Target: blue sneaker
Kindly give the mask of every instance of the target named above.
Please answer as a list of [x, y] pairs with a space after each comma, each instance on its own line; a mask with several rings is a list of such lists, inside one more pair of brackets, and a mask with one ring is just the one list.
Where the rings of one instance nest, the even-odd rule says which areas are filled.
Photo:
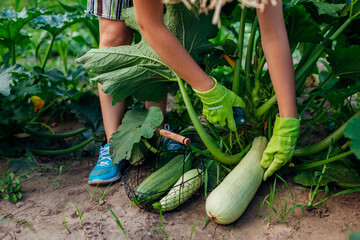
[[[184, 146], [176, 141], [170, 139], [165, 137], [163, 137], [162, 142], [163, 146], [164, 144], [167, 151], [176, 151], [180, 149], [183, 149]], [[165, 124], [164, 125], [164, 129], [169, 131], [174, 132], [170, 129], [170, 125], [167, 123]]]
[[105, 184], [118, 180], [121, 176], [120, 172], [121, 168], [125, 165], [125, 161], [123, 160], [121, 161], [117, 164], [113, 165], [113, 163], [109, 150], [109, 145], [108, 143], [101, 147], [100, 150], [98, 161], [96, 165], [92, 170], [89, 175], [89, 179], [88, 183], [91, 185]]

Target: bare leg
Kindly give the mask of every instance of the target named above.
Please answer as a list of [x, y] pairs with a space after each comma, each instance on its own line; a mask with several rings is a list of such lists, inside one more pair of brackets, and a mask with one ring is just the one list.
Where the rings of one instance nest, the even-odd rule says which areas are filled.
[[[125, 25], [124, 21], [112, 20], [99, 17], [100, 41], [99, 48], [103, 48], [114, 47], [122, 45], [127, 45], [131, 44], [133, 35], [133, 31]], [[125, 100], [114, 105], [112, 105], [112, 96], [104, 93], [101, 89], [102, 84], [98, 84], [100, 102], [102, 111], [102, 114], [107, 141], [108, 142], [111, 136], [117, 129], [120, 124], [124, 114], [125, 108]]]
[[167, 98], [165, 97], [166, 98], [162, 99], [159, 103], [150, 101], [145, 103], [147, 109], [148, 109], [153, 106], [155, 106], [160, 107], [160, 108], [162, 111], [164, 118], [164, 120], [161, 125], [164, 125], [165, 118], [166, 114], [166, 110]]
[[[127, 45], [131, 44], [133, 35], [133, 31], [125, 25], [124, 21], [112, 20], [103, 18], [99, 18], [100, 36], [100, 41], [99, 48], [103, 48], [114, 47], [122, 45]], [[105, 93], [101, 90], [101, 86], [100, 82], [98, 85], [100, 102], [101, 106], [104, 125], [107, 141], [108, 143], [112, 134], [116, 131], [118, 127], [121, 123], [125, 110], [125, 100], [114, 105], [112, 105], [112, 96]], [[146, 107], [156, 106], [160, 107], [163, 113], [163, 116], [165, 116], [166, 110], [166, 97], [158, 103], [156, 102], [146, 102]]]

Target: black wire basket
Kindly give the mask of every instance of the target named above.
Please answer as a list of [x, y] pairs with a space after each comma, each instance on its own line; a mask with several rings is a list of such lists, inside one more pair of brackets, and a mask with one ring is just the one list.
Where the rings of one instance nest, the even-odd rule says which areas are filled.
[[[190, 198], [185, 201], [182, 197], [184, 193], [183, 191], [194, 191], [190, 188], [195, 184], [190, 185], [190, 181], [203, 181], [203, 176], [204, 162], [202, 158], [196, 158], [192, 152], [190, 146], [184, 146], [181, 150], [173, 153], [179, 155], [181, 152], [183, 155], [183, 162], [189, 154], [192, 159], [192, 164], [196, 163], [196, 169], [198, 169], [196, 176], [184, 181], [183, 177], [185, 170], [183, 167], [182, 179], [181, 183], [175, 185], [170, 188], [163, 191], [157, 192], [148, 193], [143, 193], [136, 190], [142, 181], [149, 176], [160, 167], [156, 167], [160, 161], [161, 154], [157, 155], [155, 159], [150, 159], [144, 160], [141, 164], [133, 165], [129, 166], [124, 174], [124, 181], [126, 193], [129, 198], [133, 204], [146, 211], [150, 212], [159, 213], [159, 209], [154, 208], [153, 205], [156, 201], [157, 203], [163, 197], [171, 190], [171, 196], [167, 198], [169, 202], [162, 202], [169, 208], [173, 208], [172, 204], [177, 206], [178, 205], [184, 205], [188, 201], [193, 198], [197, 194], [193, 194]], [[155, 197], [149, 195], [154, 195], [159, 196], [155, 200], [148, 202], [143, 203], [137, 200], [137, 196], [145, 196], [147, 195], [152, 198]]]

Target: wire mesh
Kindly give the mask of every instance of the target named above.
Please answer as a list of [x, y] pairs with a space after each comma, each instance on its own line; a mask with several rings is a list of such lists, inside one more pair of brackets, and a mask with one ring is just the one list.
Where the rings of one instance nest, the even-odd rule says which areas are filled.
[[[187, 198], [189, 196], [189, 192], [193, 193], [197, 191], [194, 187], [202, 184], [198, 184], [203, 180], [203, 174], [198, 167], [198, 174], [195, 176], [185, 181], [184, 180], [184, 176], [185, 170], [183, 167], [182, 179], [181, 183], [174, 186], [166, 190], [158, 192], [146, 193], [135, 191], [140, 184], [140, 183], [154, 172], [156, 168], [153, 166], [158, 162], [153, 160], [144, 160], [141, 165], [131, 165], [126, 171], [124, 175], [124, 180], [126, 193], [129, 198], [133, 204], [146, 211], [157, 213], [160, 211], [153, 207], [153, 203], [158, 202], [162, 198], [168, 193], [172, 194], [168, 196], [167, 200], [162, 202], [162, 208], [170, 209], [173, 210], [177, 206], [183, 204], [188, 200], [195, 196], [191, 193], [191, 197]], [[178, 150], [177, 153], [182, 152], [184, 156], [182, 161], [185, 161], [185, 157], [189, 154], [191, 154], [193, 161], [193, 163], [197, 161], [201, 161], [200, 164], [201, 168], [204, 169], [204, 163], [202, 158], [195, 158], [192, 152], [190, 147], [184, 148], [179, 152]], [[144, 202], [138, 201], [138, 196], [147, 197], [154, 198], [154, 195], [158, 196], [154, 201]]]

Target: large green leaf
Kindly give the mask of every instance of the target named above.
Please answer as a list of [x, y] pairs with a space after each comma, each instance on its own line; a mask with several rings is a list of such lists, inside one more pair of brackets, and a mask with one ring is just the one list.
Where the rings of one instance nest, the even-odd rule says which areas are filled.
[[127, 97], [132, 95], [142, 101], [149, 100], [158, 102], [166, 96], [168, 86], [162, 83], [166, 82], [165, 78], [152, 77], [157, 74], [164, 76], [172, 77], [171, 73], [173, 73], [168, 69], [164, 69], [158, 68], [153, 65], [147, 65], [139, 64], [127, 68], [119, 69], [109, 73], [105, 73], [93, 79], [102, 83], [103, 83], [102, 90], [106, 93], [113, 96], [113, 103], [121, 101]]
[[207, 40], [214, 37], [217, 35], [217, 27], [211, 23], [212, 19], [212, 14], [205, 15], [205, 14], [198, 15], [194, 14], [194, 10], [189, 10], [182, 4], [178, 4], [176, 5], [167, 5], [167, 11], [164, 17], [164, 22], [167, 26], [171, 32], [173, 32], [185, 48], [190, 54], [193, 58], [197, 58], [199, 54], [206, 52], [216, 46]]
[[20, 31], [28, 22], [37, 17], [43, 14], [49, 13], [44, 10], [37, 10], [39, 9], [32, 10], [28, 10], [24, 9], [20, 12], [15, 12], [15, 11], [11, 9], [12, 10], [3, 9], [0, 16], [0, 40], [4, 40], [17, 43], [23, 40], [23, 38], [27, 37], [27, 33], [26, 35], [22, 33], [20, 38], [19, 35]]
[[[310, 170], [311, 171], [302, 171], [298, 173], [297, 174], [294, 178], [294, 182], [298, 184], [300, 184], [308, 187], [317, 185], [318, 177], [315, 176], [315, 172]], [[330, 181], [330, 179], [324, 177], [320, 183], [320, 186], [323, 186], [329, 183]]]
[[98, 97], [92, 94], [88, 93], [87, 93], [80, 97], [78, 101], [72, 100], [71, 103], [71, 111], [76, 114], [76, 118], [81, 122], [84, 123], [84, 126], [91, 129], [95, 132], [102, 126], [102, 117], [100, 104], [99, 99]]
[[[91, 50], [78, 60], [82, 64], [93, 72], [101, 75], [93, 79], [103, 84], [102, 90], [106, 93], [114, 96], [113, 101], [116, 102], [121, 101], [131, 95], [140, 100], [145, 100], [158, 101], [165, 97], [169, 86], [169, 81], [175, 80], [175, 76], [170, 68], [164, 64], [143, 37], [138, 43], [130, 46], [121, 46], [113, 48], [103, 49], [95, 49]], [[200, 55], [209, 50], [214, 46], [206, 39], [216, 34], [216, 27], [211, 24], [211, 16], [207, 16], [203, 14], [199, 16], [192, 11], [187, 10], [181, 3], [177, 5], [169, 5], [164, 16], [164, 23], [178, 38], [183, 45], [189, 52], [193, 58], [200, 60]], [[133, 8], [129, 8], [124, 11], [123, 15], [126, 25], [139, 32]]]
[[43, 29], [49, 32], [54, 36], [56, 36], [66, 29], [67, 28], [74, 24], [87, 21], [91, 19], [91, 15], [85, 15], [87, 14], [80, 15], [72, 13], [68, 13], [63, 14], [53, 15], [43, 15], [38, 17], [33, 20], [34, 24], [34, 28], [39, 29]]
[[116, 132], [111, 136], [110, 141], [110, 148], [111, 154], [114, 158], [114, 162], [117, 163], [124, 159], [130, 159], [132, 150], [135, 143], [140, 143], [141, 137], [148, 138], [148, 139], [152, 137], [157, 126], [159, 126], [163, 120], [163, 116], [160, 108], [156, 107], [150, 107], [149, 111], [146, 110], [143, 105], [135, 105], [133, 109], [127, 112], [124, 117], [121, 124]]
[[325, 51], [328, 53], [328, 60], [335, 76], [336, 76], [358, 80], [360, 79], [360, 46], [353, 45], [348, 48], [346, 48], [333, 50], [329, 49]]
[[360, 136], [359, 132], [360, 126], [360, 118], [357, 118], [350, 120], [348, 124], [345, 129], [344, 134], [347, 138], [351, 139], [351, 144], [350, 148], [354, 153], [359, 160], [360, 158]]
[[320, 34], [320, 27], [316, 22], [312, 20], [310, 14], [306, 12], [305, 7], [298, 5], [284, 10], [284, 17], [285, 17], [290, 46], [296, 46], [297, 43], [302, 42], [311, 42], [316, 43], [320, 42], [323, 38]]
[[343, 105], [344, 100], [348, 97], [359, 92], [360, 92], [360, 81], [350, 81], [347, 79], [343, 79], [341, 78], [334, 86], [330, 88], [326, 88], [322, 89], [318, 92], [313, 92], [313, 95], [317, 95], [325, 98], [330, 101], [331, 104], [335, 106], [335, 105], [338, 106]]
[[290, 3], [291, 6], [298, 5], [302, 5], [306, 7], [307, 11], [311, 14], [313, 18], [320, 22], [330, 22], [333, 20], [342, 16], [342, 11], [345, 7], [348, 4], [343, 4], [341, 3], [337, 4], [325, 2], [326, 1], [306, 0], [292, 0]]
[[19, 74], [28, 74], [25, 68], [25, 67], [19, 65], [15, 65], [8, 67], [4, 65], [0, 65], [0, 94], [1, 94], [5, 96], [9, 96], [10, 95], [11, 85], [15, 84], [14, 83], [14, 74], [18, 73]]

